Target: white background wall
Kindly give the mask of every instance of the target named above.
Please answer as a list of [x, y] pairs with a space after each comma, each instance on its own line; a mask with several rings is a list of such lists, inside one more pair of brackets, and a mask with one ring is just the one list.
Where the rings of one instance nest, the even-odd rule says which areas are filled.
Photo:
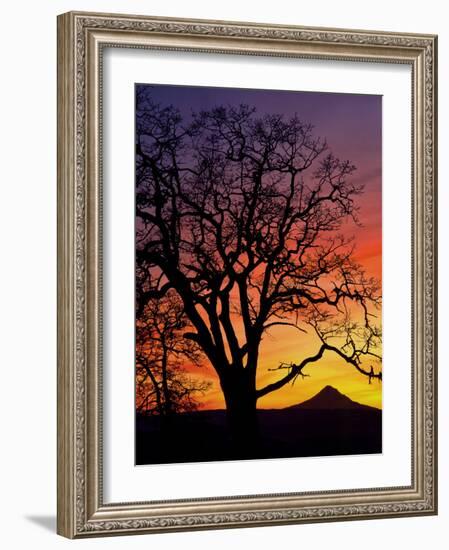
[[[351, 550], [388, 548], [394, 546], [413, 550], [425, 547], [434, 550], [446, 548], [449, 531], [449, 401], [444, 394], [449, 382], [446, 337], [449, 327], [446, 313], [449, 305], [446, 281], [449, 265], [446, 235], [449, 229], [449, 218], [446, 214], [449, 196], [447, 183], [449, 172], [445, 153], [449, 148], [449, 35], [445, 2], [436, 0], [399, 2], [378, 0], [374, 3], [342, 0], [302, 1], [277, 0], [273, 2], [230, 0], [224, 2], [167, 0], [161, 3], [111, 0], [16, 2], [2, 4], [1, 33], [0, 135], [1, 139], [0, 190], [0, 447], [0, 489], [1, 547], [6, 548], [64, 548], [71, 544], [79, 547], [154, 548], [160, 550], [177, 547], [201, 549], [213, 546], [217, 549], [257, 547], [263, 549], [286, 547], [320, 549], [329, 546]], [[441, 342], [439, 383], [440, 387], [440, 513], [437, 517], [356, 522], [98, 539], [70, 542], [55, 535], [56, 487], [56, 132], [56, 14], [71, 10], [80, 10], [307, 25], [439, 33], [440, 158], [440, 336]]]

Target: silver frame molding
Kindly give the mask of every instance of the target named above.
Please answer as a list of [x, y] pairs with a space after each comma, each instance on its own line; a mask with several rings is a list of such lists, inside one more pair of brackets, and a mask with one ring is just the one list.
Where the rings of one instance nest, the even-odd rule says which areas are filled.
[[[268, 525], [437, 514], [437, 383], [436, 376], [437, 324], [436, 154], [437, 36], [428, 35], [314, 28], [246, 23], [71, 12], [58, 16], [58, 512], [57, 529], [59, 534], [72, 538], [92, 536]], [[102, 443], [101, 264], [101, 86], [102, 49], [107, 46], [291, 57], [409, 64], [412, 69], [412, 103], [413, 213], [412, 241], [413, 319], [411, 448], [412, 484], [404, 487], [299, 493], [133, 503], [104, 504], [102, 487]]]

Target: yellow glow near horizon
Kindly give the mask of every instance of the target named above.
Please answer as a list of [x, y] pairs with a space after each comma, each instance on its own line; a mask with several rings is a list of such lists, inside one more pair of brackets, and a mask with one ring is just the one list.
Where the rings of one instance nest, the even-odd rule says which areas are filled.
[[[298, 377], [294, 384], [290, 383], [258, 400], [257, 408], [284, 408], [304, 401], [312, 397], [328, 384], [354, 401], [381, 409], [382, 405], [382, 384], [375, 378], [370, 385], [367, 377], [361, 374], [352, 366], [331, 352], [326, 352], [320, 360], [307, 366], [304, 371], [306, 378]], [[305, 334], [292, 327], [279, 326], [271, 328], [264, 336], [260, 347], [257, 380], [258, 389], [281, 378], [286, 372], [282, 370], [275, 370], [281, 362], [298, 364], [305, 358], [316, 354], [320, 346], [319, 338], [310, 334]], [[212, 382], [211, 388], [203, 395], [195, 396], [200, 409], [224, 409], [225, 404], [218, 377], [211, 365], [206, 361], [199, 367], [187, 363], [183, 366], [190, 376], [198, 380]], [[363, 247], [363, 258], [358, 257], [358, 261], [362, 261], [371, 273], [381, 271], [381, 257], [378, 243], [374, 243], [370, 246]], [[232, 320], [238, 338], [242, 343], [244, 339], [242, 322], [238, 315], [233, 315]], [[367, 361], [363, 365], [366, 370], [372, 363], [377, 372], [379, 365], [374, 362]]]

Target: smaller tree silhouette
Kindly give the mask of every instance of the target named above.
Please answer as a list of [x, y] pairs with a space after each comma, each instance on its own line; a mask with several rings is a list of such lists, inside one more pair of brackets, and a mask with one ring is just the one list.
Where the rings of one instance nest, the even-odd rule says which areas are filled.
[[187, 373], [183, 365], [186, 359], [196, 366], [200, 364], [201, 354], [196, 344], [182, 337], [179, 333], [185, 330], [187, 325], [181, 304], [177, 298], [169, 293], [164, 298], [151, 300], [145, 305], [137, 319], [136, 328], [136, 405], [138, 411], [147, 414], [157, 414], [167, 420], [174, 414], [191, 411], [197, 409], [196, 395], [205, 393], [210, 386], [209, 382], [197, 381]]

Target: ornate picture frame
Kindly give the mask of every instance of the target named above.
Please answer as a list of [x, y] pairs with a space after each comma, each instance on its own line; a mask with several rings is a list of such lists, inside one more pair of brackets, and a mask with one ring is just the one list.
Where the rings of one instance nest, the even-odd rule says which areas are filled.
[[[436, 377], [437, 321], [436, 159], [437, 131], [437, 36], [429, 35], [314, 28], [246, 23], [71, 12], [58, 16], [58, 512], [57, 529], [59, 534], [71, 538], [112, 535], [329, 521], [437, 514], [437, 381]], [[260, 488], [260, 494], [155, 500], [150, 493], [144, 502], [104, 502], [103, 393], [103, 216], [102, 96], [103, 84], [103, 54], [106, 48], [118, 48], [258, 57], [312, 59], [336, 62], [401, 64], [411, 68], [411, 154], [412, 164], [411, 245], [412, 312], [406, 312], [411, 318], [411, 478], [410, 485], [353, 489], [273, 493]]]

